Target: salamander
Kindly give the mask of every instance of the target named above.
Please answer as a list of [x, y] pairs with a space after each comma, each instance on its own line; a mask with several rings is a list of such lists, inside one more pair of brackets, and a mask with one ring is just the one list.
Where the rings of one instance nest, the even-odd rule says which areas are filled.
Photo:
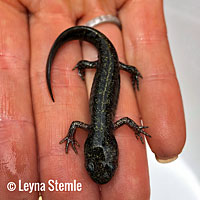
[[50, 51], [47, 62], [46, 69], [46, 76], [48, 89], [53, 102], [54, 100], [51, 85], [51, 70], [53, 61], [57, 51], [61, 45], [68, 41], [75, 40], [86, 41], [94, 45], [98, 51], [98, 61], [92, 61], [82, 60], [72, 69], [78, 69], [78, 73], [82, 79], [84, 79], [85, 69], [91, 68], [95, 68], [96, 70], [92, 86], [89, 103], [89, 107], [91, 118], [91, 123], [89, 124], [79, 121], [73, 121], [69, 129], [67, 136], [60, 141], [60, 144], [66, 142], [66, 154], [68, 151], [69, 144], [71, 144], [74, 151], [77, 154], [76, 145], [80, 146], [74, 137], [77, 128], [81, 128], [88, 131], [88, 136], [84, 145], [85, 167], [92, 179], [98, 184], [104, 184], [110, 181], [114, 174], [118, 166], [118, 146], [114, 134], [114, 130], [123, 125], [126, 124], [134, 130], [137, 140], [138, 136], [143, 144], [142, 134], [151, 138], [151, 136], [143, 130], [148, 126], [140, 126], [131, 119], [127, 117], [125, 117], [114, 122], [115, 113], [117, 106], [120, 87], [120, 69], [124, 70], [130, 73], [132, 78], [133, 87], [139, 89], [139, 78], [143, 78], [137, 69], [138, 68], [121, 63], [118, 59], [118, 56], [114, 47], [110, 40], [105, 35], [93, 28], [85, 26], [75, 26], [66, 30], [59, 35], [55, 41]]

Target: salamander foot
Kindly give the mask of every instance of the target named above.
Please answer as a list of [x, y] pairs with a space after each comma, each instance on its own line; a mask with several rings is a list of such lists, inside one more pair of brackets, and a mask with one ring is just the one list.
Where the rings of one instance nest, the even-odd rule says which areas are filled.
[[78, 62], [77, 65], [71, 70], [75, 70], [77, 67], [78, 71], [78, 74], [81, 78], [83, 81], [85, 78], [85, 69], [92, 69], [96, 68], [97, 62], [98, 61], [92, 61], [82, 60]]
[[89, 129], [89, 125], [79, 121], [73, 121], [71, 124], [71, 125], [68, 132], [67, 136], [60, 141], [59, 144], [61, 144], [65, 142], [66, 140], [66, 153], [68, 153], [69, 144], [71, 143], [72, 145], [72, 147], [75, 153], [78, 153], [75, 146], [76, 144], [79, 148], [80, 146], [76, 140], [74, 139], [74, 135], [76, 131], [77, 128], [81, 128], [87, 130]]
[[134, 130], [136, 138], [138, 139], [138, 136], [143, 144], [144, 144], [143, 138], [141, 134], [145, 135], [146, 136], [151, 137], [151, 135], [150, 135], [143, 130], [144, 129], [149, 127], [147, 126], [140, 126], [136, 124], [133, 120], [128, 117], [123, 117], [125, 118], [122, 118], [115, 122], [114, 127], [114, 129], [116, 129], [121, 126], [125, 124], [127, 124], [130, 128]]
[[135, 88], [135, 84], [137, 88], [138, 91], [139, 89], [139, 78], [143, 78], [142, 76], [136, 67], [124, 64], [125, 63], [119, 62], [120, 69], [121, 69], [130, 73], [132, 77], [132, 83], [134, 90]]
[[67, 136], [66, 137], [62, 139], [59, 143], [60, 144], [64, 143], [66, 140], [66, 153], [68, 153], [69, 144], [71, 143], [72, 145], [72, 147], [75, 153], [77, 154], [78, 153], [75, 146], [76, 144], [79, 148], [80, 146], [78, 143], [73, 137], [71, 138]]

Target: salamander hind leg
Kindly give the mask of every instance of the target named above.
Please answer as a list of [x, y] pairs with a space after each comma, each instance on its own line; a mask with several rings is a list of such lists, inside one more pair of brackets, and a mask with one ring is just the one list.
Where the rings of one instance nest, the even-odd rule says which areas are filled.
[[77, 67], [78, 71], [78, 75], [82, 78], [80, 79], [84, 80], [85, 74], [85, 69], [95, 69], [97, 65], [97, 61], [92, 61], [82, 60], [80, 61], [79, 61], [75, 67], [73, 69], [74, 71]]
[[128, 72], [131, 73], [132, 77], [132, 81], [133, 87], [135, 90], [135, 85], [137, 86], [137, 90], [139, 90], [139, 78], [143, 78], [142, 76], [136, 67], [124, 64], [125, 63], [119, 62], [119, 65], [120, 69]]
[[125, 117], [120, 119], [114, 123], [114, 129], [116, 129], [121, 126], [125, 124], [126, 124], [132, 129], [135, 131], [136, 138], [138, 139], [138, 136], [143, 144], [144, 143], [143, 139], [141, 135], [142, 134], [146, 136], [151, 137], [151, 135], [150, 135], [143, 130], [144, 129], [149, 127], [145, 126], [140, 126], [136, 124], [133, 120], [127, 117]]
[[88, 130], [89, 129], [89, 125], [79, 121], [73, 121], [69, 129], [67, 136], [60, 141], [59, 143], [61, 144], [65, 142], [66, 140], [66, 153], [68, 153], [69, 144], [71, 143], [73, 149], [75, 153], [78, 153], [75, 146], [76, 144], [79, 147], [80, 146], [76, 140], [74, 139], [74, 135], [76, 131], [77, 128], [80, 128]]

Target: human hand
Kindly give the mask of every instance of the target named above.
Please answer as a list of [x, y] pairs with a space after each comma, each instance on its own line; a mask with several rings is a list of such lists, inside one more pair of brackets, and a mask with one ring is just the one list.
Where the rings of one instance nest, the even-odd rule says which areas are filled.
[[[77, 120], [89, 123], [88, 100], [90, 89], [93, 79], [94, 70], [86, 70], [86, 84], [78, 77], [77, 72], [71, 70], [82, 57], [78, 41], [67, 42], [59, 51], [52, 68], [52, 86], [56, 102], [52, 102], [47, 89], [45, 73], [46, 69], [46, 60], [51, 46], [57, 36], [65, 29], [75, 25], [78, 18], [80, 25], [100, 15], [111, 14], [115, 15], [117, 9], [122, 25], [122, 33], [116, 25], [110, 24], [103, 24], [96, 27], [110, 38], [117, 50], [120, 60], [136, 66], [144, 77], [140, 82], [140, 91], [134, 94], [129, 75], [125, 72], [121, 72], [121, 83], [120, 96], [116, 119], [127, 116], [139, 122], [141, 116], [145, 125], [149, 126], [147, 132], [153, 136], [148, 141], [153, 152], [162, 160], [174, 157], [180, 153], [183, 147], [185, 139], [185, 129], [182, 105], [179, 89], [168, 45], [162, 7], [162, 1], [146, 1], [111, 1], [107, 2], [101, 1], [34, 1], [22, 0], [20, 5], [16, 0], [12, 7], [5, 3], [0, 4], [2, 12], [2, 37], [0, 45], [2, 67], [0, 79], [1, 83], [1, 129], [1, 162], [6, 164], [1, 171], [3, 175], [1, 179], [2, 184], [20, 179], [24, 182], [38, 182], [39, 173], [41, 182], [46, 182], [51, 179], [61, 182], [71, 182], [75, 179], [83, 184], [83, 192], [51, 192], [47, 191], [43, 193], [43, 199], [60, 199], [69, 198], [82, 199], [86, 197], [90, 199], [108, 199], [149, 199], [149, 180], [145, 146], [136, 140], [132, 130], [124, 126], [115, 132], [119, 148], [119, 166], [112, 180], [107, 184], [101, 186], [101, 195], [98, 187], [89, 177], [84, 167], [84, 157], [83, 152], [84, 142], [87, 136], [81, 129], [77, 131], [76, 138], [81, 146], [78, 150], [78, 156], [71, 150], [66, 156], [63, 145], [58, 145], [59, 141], [65, 136], [72, 121]], [[84, 59], [96, 60], [96, 53], [93, 47], [85, 43], [82, 50]], [[31, 85], [32, 99], [38, 143], [36, 148], [36, 142], [31, 104], [29, 79], [31, 79]], [[2, 199], [14, 199], [17, 195], [6, 190], [0, 192]], [[40, 170], [38, 175], [37, 168], [37, 147]], [[21, 192], [19, 200], [29, 194]], [[36, 199], [37, 193], [33, 193], [29, 199]], [[31, 14], [27, 20], [26, 6]], [[31, 69], [29, 78], [29, 60]]]

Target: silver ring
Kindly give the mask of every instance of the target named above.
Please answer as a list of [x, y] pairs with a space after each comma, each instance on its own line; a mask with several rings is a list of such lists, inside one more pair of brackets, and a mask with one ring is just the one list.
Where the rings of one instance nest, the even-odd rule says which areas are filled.
[[101, 15], [103, 16], [99, 16], [89, 21], [84, 25], [86, 26], [93, 27], [103, 23], [112, 23], [116, 24], [121, 30], [121, 23], [119, 19], [115, 16], [111, 15]]

